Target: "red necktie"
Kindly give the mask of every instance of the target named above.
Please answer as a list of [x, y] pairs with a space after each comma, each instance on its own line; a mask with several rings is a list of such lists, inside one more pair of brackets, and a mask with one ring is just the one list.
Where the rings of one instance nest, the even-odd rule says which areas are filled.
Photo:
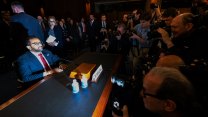
[[45, 59], [41, 53], [37, 55], [40, 57], [40, 58], [44, 66], [44, 67], [46, 70], [47, 71], [51, 70], [51, 69]]

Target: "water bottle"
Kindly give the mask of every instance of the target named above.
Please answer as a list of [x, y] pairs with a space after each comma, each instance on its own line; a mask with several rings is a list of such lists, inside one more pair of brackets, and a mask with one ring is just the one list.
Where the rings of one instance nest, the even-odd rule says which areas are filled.
[[76, 79], [74, 79], [72, 85], [72, 92], [74, 93], [78, 93], [79, 91], [79, 85]]
[[88, 87], [88, 82], [85, 76], [82, 76], [81, 83], [81, 87], [84, 88]]

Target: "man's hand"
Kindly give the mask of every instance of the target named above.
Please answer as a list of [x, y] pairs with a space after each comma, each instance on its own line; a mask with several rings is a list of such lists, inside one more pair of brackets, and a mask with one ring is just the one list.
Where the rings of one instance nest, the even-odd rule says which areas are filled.
[[53, 42], [48, 43], [48, 45], [54, 47], [56, 42], [55, 41]]
[[47, 76], [52, 74], [56, 72], [53, 70], [49, 70], [51, 71], [47, 71], [43, 72], [43, 76]]
[[144, 39], [136, 34], [134, 33], [131, 34], [133, 35], [129, 38], [133, 39], [137, 39], [140, 43], [144, 43]]
[[55, 73], [59, 73], [63, 71], [63, 70], [59, 68], [55, 68], [54, 71]]
[[61, 64], [58, 66], [60, 67], [58, 68], [63, 70], [67, 68], [68, 66], [65, 64]]
[[157, 30], [159, 34], [160, 33], [162, 37], [162, 40], [167, 46], [169, 48], [175, 45], [173, 44], [170, 37], [169, 36], [168, 32], [162, 28], [158, 28]]

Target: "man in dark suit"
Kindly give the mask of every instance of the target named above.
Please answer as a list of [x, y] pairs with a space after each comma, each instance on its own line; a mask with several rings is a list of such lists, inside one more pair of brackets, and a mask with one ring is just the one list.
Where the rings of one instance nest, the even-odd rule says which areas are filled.
[[[49, 51], [45, 49], [43, 49], [43, 46], [39, 38], [35, 37], [30, 37], [28, 38], [27, 47], [28, 51], [24, 54], [20, 56], [17, 60], [18, 72], [20, 76], [23, 83], [29, 83], [33, 82], [38, 81], [43, 78], [43, 77], [54, 73], [61, 72], [65, 67], [64, 65], [60, 63], [60, 58]], [[57, 67], [58, 65], [59, 67], [59, 68]]]
[[85, 19], [83, 16], [80, 21], [78, 27], [79, 25], [80, 32], [81, 42], [81, 46], [84, 47], [85, 46], [85, 42], [87, 39], [87, 35], [86, 37], [87, 33], [86, 35], [87, 30], [86, 32], [87, 29], [85, 28], [87, 28]]
[[[18, 25], [21, 25], [21, 28], [18, 30], [13, 29], [11, 30], [16, 32], [13, 32], [19, 34], [17, 35], [13, 35], [14, 41], [15, 39], [17, 43], [20, 39], [24, 41], [18, 44], [17, 50], [19, 46], [20, 48], [25, 47], [26, 43], [26, 38], [29, 36], [35, 36], [39, 38], [44, 44], [45, 40], [44, 42], [44, 36], [41, 28], [39, 24], [37, 19], [32, 16], [29, 15], [25, 13], [23, 5], [19, 2], [15, 1], [11, 3], [11, 7], [13, 11], [16, 14], [11, 17], [11, 22], [12, 22]], [[26, 51], [24, 50], [20, 50], [19, 54], [16, 56], [20, 55]], [[17, 26], [12, 26], [15, 27]], [[19, 38], [20, 36], [21, 38]]]
[[25, 13], [23, 6], [20, 2], [15, 1], [15, 3], [14, 1], [11, 5], [11, 7], [14, 13], [17, 13], [11, 17], [11, 21], [13, 22], [17, 22], [23, 25], [26, 30], [27, 28], [27, 32], [29, 36], [32, 36], [33, 35], [37, 37], [43, 42], [44, 42], [44, 36], [40, 26], [37, 19], [32, 16], [29, 15]]
[[[106, 16], [107, 15], [103, 14], [101, 16], [101, 21], [99, 23], [99, 31], [100, 29], [99, 34], [99, 42], [98, 42], [100, 46], [101, 44], [100, 50], [101, 48], [101, 52], [103, 49], [105, 48], [102, 48], [106, 46], [106, 48], [108, 44], [107, 43], [109, 42], [108, 35], [108, 31], [110, 31], [109, 25], [106, 20], [107, 20]], [[107, 48], [106, 49], [107, 51]]]
[[89, 17], [90, 17], [89, 23], [88, 21], [87, 26], [87, 33], [89, 41], [90, 48], [91, 52], [95, 52], [98, 44], [98, 40], [99, 30], [99, 26], [96, 20], [95, 19], [94, 15], [92, 14], [91, 13]]
[[109, 26], [106, 20], [106, 18], [107, 20], [106, 15], [102, 14], [104, 15], [101, 15], [101, 20], [99, 26], [100, 30], [100, 34], [99, 35], [100, 41], [103, 41], [106, 37], [107, 39], [107, 34], [109, 27]]

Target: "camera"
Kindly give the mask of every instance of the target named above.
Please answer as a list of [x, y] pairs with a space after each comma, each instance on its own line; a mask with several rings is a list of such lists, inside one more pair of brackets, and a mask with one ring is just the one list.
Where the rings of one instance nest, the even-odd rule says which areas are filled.
[[156, 22], [156, 23], [151, 25], [150, 28], [150, 33], [149, 31], [147, 35], [149, 40], [154, 39], [156, 39], [161, 38], [161, 34], [158, 32], [157, 31], [158, 28], [162, 28], [165, 29], [170, 35], [171, 29], [171, 28], [166, 25], [165, 20], [163, 20]]
[[134, 15], [132, 14], [128, 14], [127, 19], [134, 19]]
[[155, 30], [159, 28], [165, 28], [166, 26], [165, 20], [160, 20], [162, 21], [159, 21], [154, 24], [150, 26], [150, 30]]
[[108, 45], [109, 44], [108, 40], [103, 40], [101, 43], [101, 45]]

